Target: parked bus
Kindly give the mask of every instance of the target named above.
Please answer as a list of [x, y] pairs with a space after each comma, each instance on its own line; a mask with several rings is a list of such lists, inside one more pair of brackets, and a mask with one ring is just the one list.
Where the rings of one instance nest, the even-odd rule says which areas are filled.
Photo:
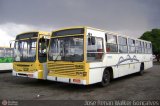
[[48, 32], [40, 32], [36, 31], [34, 32], [28, 32], [17, 35], [15, 40], [14, 47], [14, 51], [13, 68], [13, 73], [12, 71], [13, 76], [28, 77], [38, 79], [46, 79], [47, 74], [46, 70], [46, 66], [45, 66], [47, 59], [47, 48], [49, 43], [50, 35]]
[[78, 84], [87, 85], [96, 83], [100, 83], [103, 87], [109, 84], [110, 80], [116, 78], [124, 76], [129, 74], [136, 73], [143, 74], [143, 70], [147, 69], [152, 67], [152, 47], [151, 42], [122, 35], [115, 33], [94, 28], [88, 27], [72, 27], [74, 28], [69, 28], [57, 30], [52, 32], [49, 46], [47, 66], [49, 71], [47, 78], [49, 80], [62, 82]]
[[13, 48], [5, 47], [0, 47], [0, 70], [12, 70], [13, 68], [13, 63], [12, 65], [13, 59]]

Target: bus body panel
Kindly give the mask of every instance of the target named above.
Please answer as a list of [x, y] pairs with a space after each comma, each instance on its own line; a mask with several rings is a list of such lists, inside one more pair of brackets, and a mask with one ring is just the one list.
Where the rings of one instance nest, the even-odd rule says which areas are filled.
[[[25, 62], [20, 60], [18, 61], [14, 61], [13, 64], [13, 68], [12, 75], [15, 76], [22, 77], [26, 77], [38, 79], [46, 79], [47, 77], [47, 73], [46, 62], [40, 62], [40, 60], [38, 59], [40, 59], [39, 55], [40, 47], [42, 48], [44, 46], [41, 46], [44, 41], [45, 41], [46, 44], [46, 41], [50, 39], [50, 33], [46, 32], [32, 31], [34, 32], [28, 32], [22, 33], [16, 36], [18, 37], [16, 37], [17, 39], [20, 35], [20, 38], [18, 40], [16, 39], [16, 42], [20, 41], [29, 40], [35, 39], [35, 44], [31, 45], [33, 46], [29, 45], [32, 46], [30, 47], [35, 46], [34, 48], [35, 52], [35, 60], [29, 62]], [[29, 34], [35, 34], [33, 33], [37, 33], [36, 38], [35, 36], [29, 37], [28, 38]], [[40, 39], [43, 39], [43, 42], [42, 40], [40, 45]], [[16, 52], [16, 50], [13, 51]], [[22, 37], [25, 36], [24, 38]], [[22, 50], [24, 49], [23, 47]], [[21, 58], [16, 58], [19, 59]], [[27, 35], [28, 33], [28, 37]], [[26, 59], [25, 61], [27, 61]], [[47, 47], [46, 48], [47, 50]]]
[[13, 63], [13, 48], [5, 47], [0, 47], [0, 70], [12, 70], [13, 68], [12, 61]]
[[[79, 62], [73, 62], [75, 63], [69, 62], [63, 62], [59, 61], [53, 62], [55, 61], [51, 61], [47, 63], [48, 67], [48, 71], [49, 71], [47, 78], [49, 80], [68, 83], [82, 84], [86, 85], [88, 82], [88, 75], [87, 73], [89, 69], [87, 68], [89, 68], [87, 63]], [[86, 73], [86, 75], [82, 75], [84, 74]]]
[[[103, 46], [103, 52], [101, 60], [93, 61], [87, 61], [87, 56], [84, 60], [85, 67], [84, 72], [86, 72], [87, 76], [88, 77], [80, 77], [76, 75], [74, 76], [69, 75], [70, 71], [74, 73], [76, 73], [76, 68], [73, 70], [69, 68], [62, 64], [73, 64], [71, 65], [80, 64], [75, 62], [51, 61], [48, 61], [48, 67], [47, 65], [49, 72], [47, 78], [49, 80], [57, 81], [61, 82], [70, 83], [81, 84], [85, 85], [97, 83], [102, 81], [102, 79], [103, 73], [106, 68], [111, 68], [113, 73], [113, 78], [117, 78], [120, 77], [134, 73], [139, 72], [141, 64], [144, 64], [144, 69], [147, 69], [153, 66], [152, 55], [152, 53], [128, 53], [130, 52], [124, 53], [118, 53], [120, 52], [115, 53], [111, 53], [107, 52], [106, 47], [105, 33], [110, 33], [116, 35], [117, 37], [120, 36], [124, 37], [127, 39], [127, 43], [128, 43], [128, 39], [133, 37], [131, 37], [125, 36], [110, 32], [97, 29], [88, 27], [84, 28], [86, 29], [84, 36], [85, 48], [86, 48], [84, 53], [88, 52], [87, 51], [86, 49], [92, 49], [91, 48], [89, 45], [88, 48], [87, 48], [87, 44], [86, 42], [88, 41], [86, 36], [90, 34], [90, 36], [93, 36], [98, 38], [102, 38], [103, 43], [102, 48]], [[74, 79], [79, 79], [81, 80], [80, 83], [75, 83]], [[54, 70], [59, 70], [60, 73], [53, 73]], [[151, 43], [143, 40], [139, 40], [144, 42]], [[117, 47], [119, 51], [119, 46], [117, 46]], [[62, 75], [62, 73], [65, 73], [65, 75]], [[136, 40], [138, 39], [132, 38]]]
[[44, 75], [44, 71], [42, 71], [47, 69], [44, 69], [43, 64], [38, 62], [14, 62], [13, 67], [13, 75], [16, 76], [28, 77], [33, 78], [40, 79], [44, 79], [47, 77], [42, 75]]
[[[110, 67], [113, 69], [113, 78], [117, 78], [120, 77], [134, 73], [135, 73], [140, 71], [140, 67], [141, 63], [144, 63], [144, 69], [147, 69], [152, 67], [153, 66], [152, 55], [153, 54], [143, 54], [125, 53], [106, 53], [106, 51], [104, 51], [104, 54], [102, 58], [102, 61], [98, 62], [90, 62], [89, 79], [89, 84], [97, 83], [102, 81], [103, 71], [104, 73], [105, 68]], [[103, 43], [104, 43], [103, 47], [106, 48], [106, 43], [104, 39], [105, 35], [105, 32], [99, 30], [89, 29], [91, 28], [87, 29], [87, 33], [92, 33], [92, 36], [98, 37], [102, 37], [103, 39]]]
[[[145, 54], [147, 55], [143, 57], [141, 54], [136, 57], [139, 59], [139, 62], [135, 61], [131, 62], [131, 60], [129, 60], [123, 63], [120, 64], [119, 65], [117, 60], [116, 64], [112, 63], [112, 61], [107, 58], [105, 59], [104, 57], [104, 61], [106, 60], [106, 62], [98, 62], [89, 63], [90, 67], [89, 72], [89, 84], [93, 84], [96, 83], [101, 82], [103, 74], [103, 70], [104, 72], [105, 68], [110, 67], [113, 69], [113, 78], [117, 78], [120, 77], [134, 73], [136, 73], [140, 71], [140, 67], [141, 63], [144, 63], [144, 69], [147, 69], [152, 67], [153, 65], [152, 58], [151, 60], [152, 56], [153, 55], [147, 54]], [[112, 55], [115, 59], [115, 61], [117, 57], [115, 55], [117, 54], [106, 54], [106, 56], [105, 57], [110, 56]], [[122, 54], [124, 55], [120, 55], [119, 58], [122, 56], [127, 57], [128, 59], [128, 54]], [[131, 56], [131, 57], [135, 55], [133, 54], [129, 55]], [[105, 63], [107, 64], [102, 64]], [[113, 62], [115, 62], [114, 60]]]
[[52, 75], [53, 76], [47, 76], [47, 80], [54, 81], [62, 82], [66, 83], [79, 84], [83, 85], [87, 85], [87, 80], [85, 80], [77, 78], [78, 81], [79, 79], [79, 82], [75, 82], [74, 80], [76, 79], [72, 78], [58, 77], [56, 75], [56, 77]]
[[0, 63], [0, 70], [12, 70], [13, 68], [13, 63]]

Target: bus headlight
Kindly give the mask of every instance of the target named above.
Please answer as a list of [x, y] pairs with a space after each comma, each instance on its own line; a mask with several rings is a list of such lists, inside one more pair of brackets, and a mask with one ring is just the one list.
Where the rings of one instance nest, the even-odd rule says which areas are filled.
[[76, 72], [76, 75], [85, 77], [87, 74], [87, 72]]

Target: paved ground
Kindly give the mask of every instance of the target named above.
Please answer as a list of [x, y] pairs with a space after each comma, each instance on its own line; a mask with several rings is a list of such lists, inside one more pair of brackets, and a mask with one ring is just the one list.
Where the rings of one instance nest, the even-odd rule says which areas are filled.
[[113, 80], [109, 86], [104, 88], [97, 86], [99, 85], [83, 86], [75, 85], [60, 83], [49, 81], [39, 81], [35, 79], [21, 78], [14, 77], [9, 73], [0, 73], [0, 100], [6, 99], [9, 100], [99, 100], [97, 99], [104, 100], [134, 100], [160, 100], [160, 64], [156, 64], [151, 68], [147, 70], [146, 70], [143, 76], [139, 76], [136, 74], [131, 75]]

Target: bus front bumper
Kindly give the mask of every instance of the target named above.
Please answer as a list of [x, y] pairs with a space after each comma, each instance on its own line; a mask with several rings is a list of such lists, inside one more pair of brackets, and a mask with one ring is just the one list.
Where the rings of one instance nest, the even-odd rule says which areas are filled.
[[32, 73], [26, 72], [17, 72], [14, 70], [12, 70], [12, 74], [13, 76], [24, 77], [33, 78], [38, 79], [42, 79], [38, 77], [39, 72], [37, 71]]
[[47, 76], [47, 80], [54, 81], [67, 83], [76, 84], [83, 85], [87, 85], [87, 81], [82, 79], [80, 79], [76, 78], [78, 79], [70, 78], [57, 77], [51, 76]]

